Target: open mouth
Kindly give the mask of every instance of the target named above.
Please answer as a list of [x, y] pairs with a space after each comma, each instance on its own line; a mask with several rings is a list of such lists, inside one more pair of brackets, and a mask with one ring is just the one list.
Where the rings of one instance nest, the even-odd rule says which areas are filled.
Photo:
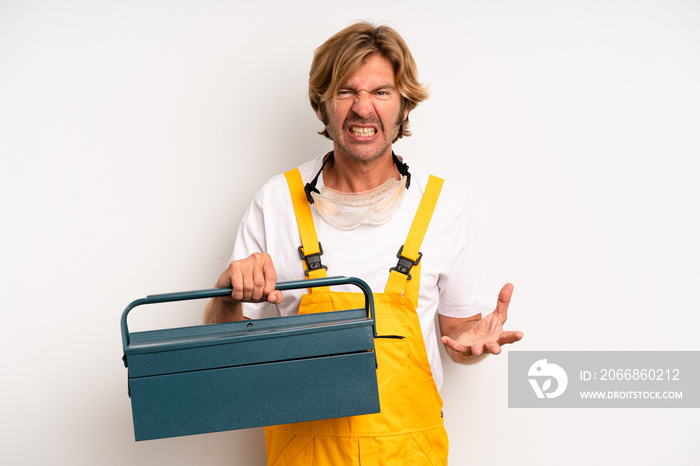
[[369, 137], [374, 136], [377, 132], [376, 128], [372, 127], [363, 127], [353, 126], [348, 129], [354, 135], [360, 137]]

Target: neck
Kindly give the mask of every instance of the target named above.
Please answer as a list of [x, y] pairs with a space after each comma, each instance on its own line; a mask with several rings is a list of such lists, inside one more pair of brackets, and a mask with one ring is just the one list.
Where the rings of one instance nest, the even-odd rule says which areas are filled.
[[333, 159], [323, 168], [324, 185], [332, 189], [343, 192], [354, 193], [368, 191], [379, 186], [392, 176], [399, 180], [400, 175], [393, 161], [391, 146], [387, 151], [372, 160], [364, 161], [349, 156], [336, 148]]

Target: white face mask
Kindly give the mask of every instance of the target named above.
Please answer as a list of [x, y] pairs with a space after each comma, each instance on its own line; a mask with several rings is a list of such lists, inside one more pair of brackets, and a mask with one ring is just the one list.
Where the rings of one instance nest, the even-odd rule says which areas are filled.
[[343, 193], [324, 186], [319, 192], [315, 187], [325, 165], [334, 155], [331, 151], [325, 158], [322, 166], [316, 176], [311, 182], [306, 184], [305, 189], [308, 201], [315, 206], [320, 215], [334, 227], [343, 230], [352, 230], [363, 224], [380, 225], [389, 221], [397, 212], [406, 191], [410, 186], [411, 175], [408, 170], [408, 166], [392, 153], [393, 160], [402, 177], [398, 180], [392, 176], [380, 186], [369, 191], [358, 193]]
[[319, 192], [312, 192], [313, 204], [321, 216], [334, 227], [341, 230], [352, 230], [363, 224], [380, 225], [389, 221], [397, 211], [405, 194], [407, 177], [403, 176], [400, 180], [390, 177], [381, 185], [371, 190], [359, 193], [343, 193], [324, 186]]

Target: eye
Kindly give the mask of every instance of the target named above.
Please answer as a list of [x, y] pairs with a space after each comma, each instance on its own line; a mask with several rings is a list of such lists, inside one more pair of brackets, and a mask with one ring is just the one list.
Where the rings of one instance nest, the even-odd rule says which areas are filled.
[[375, 94], [376, 98], [380, 99], [381, 100], [386, 100], [391, 98], [391, 92], [387, 90], [379, 90], [381, 91], [376, 91]]
[[346, 99], [352, 96], [352, 92], [349, 90], [339, 90], [337, 94], [337, 98], [343, 100], [341, 99]]

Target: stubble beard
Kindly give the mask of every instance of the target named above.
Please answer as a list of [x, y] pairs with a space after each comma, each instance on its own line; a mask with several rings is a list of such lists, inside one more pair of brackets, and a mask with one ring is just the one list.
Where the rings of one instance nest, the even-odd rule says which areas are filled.
[[[362, 163], [370, 163], [378, 159], [387, 152], [397, 137], [403, 120], [402, 118], [403, 110], [401, 109], [395, 120], [395, 124], [390, 128], [391, 134], [386, 134], [384, 125], [380, 119], [363, 119], [356, 117], [349, 117], [344, 121], [340, 132], [330, 123], [326, 126], [326, 130], [337, 147], [352, 159]], [[365, 143], [352, 142], [349, 144], [344, 143], [340, 136], [341, 132], [346, 133], [351, 124], [364, 125], [374, 125], [378, 128], [378, 132], [385, 137], [383, 140], [384, 144], [377, 149], [366, 153], [357, 147], [365, 145], [376, 144], [376, 141]]]

